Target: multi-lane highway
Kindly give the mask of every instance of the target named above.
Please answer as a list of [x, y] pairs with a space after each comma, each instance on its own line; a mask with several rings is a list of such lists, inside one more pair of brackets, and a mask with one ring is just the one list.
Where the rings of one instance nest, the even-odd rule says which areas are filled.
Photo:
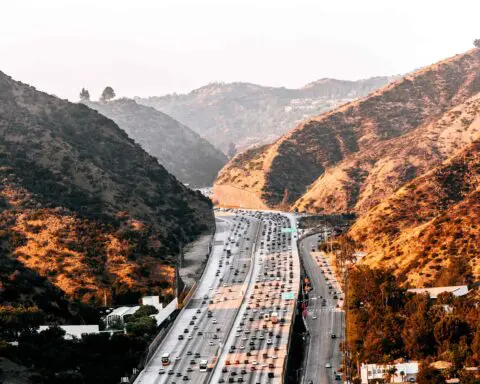
[[319, 384], [332, 383], [341, 379], [341, 375], [338, 371], [340, 366], [342, 357], [340, 345], [344, 337], [344, 313], [341, 308], [343, 296], [340, 286], [336, 280], [331, 267], [325, 258], [323, 253], [316, 251], [318, 239], [318, 234], [308, 237], [300, 242], [300, 250], [305, 269], [310, 279], [312, 288], [308, 296], [308, 314], [305, 320], [310, 336], [307, 360], [303, 374], [305, 384]]
[[[237, 382], [266, 383], [282, 382], [290, 332], [299, 284], [299, 261], [293, 234], [285, 231], [296, 223], [292, 217], [276, 213], [248, 211], [217, 212], [217, 228], [213, 249], [203, 275], [189, 304], [181, 311], [169, 333], [165, 337], [152, 359], [138, 377], [135, 383], [176, 383], [180, 382], [207, 383]], [[293, 295], [281, 296], [290, 291]]]
[[291, 330], [295, 312], [297, 294], [300, 282], [299, 261], [294, 233], [286, 232], [295, 226], [295, 220], [290, 216], [263, 212], [247, 213], [262, 221], [262, 233], [254, 256], [255, 260], [249, 285], [236, 320], [233, 330], [227, 340], [227, 346], [220, 358], [212, 378], [212, 383], [236, 382], [257, 383], [279, 383], [283, 382]]

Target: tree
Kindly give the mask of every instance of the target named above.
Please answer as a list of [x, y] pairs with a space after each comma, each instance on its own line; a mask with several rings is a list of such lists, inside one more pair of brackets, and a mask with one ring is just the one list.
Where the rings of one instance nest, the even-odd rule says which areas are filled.
[[231, 142], [230, 142], [228, 146], [227, 155], [230, 159], [232, 158], [236, 155], [237, 151], [237, 149], [235, 143]]
[[480, 48], [480, 39], [475, 39], [474, 41], [474, 45], [476, 48]]
[[406, 313], [406, 317], [402, 331], [402, 336], [405, 348], [411, 358], [421, 359], [432, 354], [436, 351], [436, 344], [433, 332], [434, 325], [430, 317], [431, 301], [428, 296], [419, 294], [420, 295], [414, 295], [405, 306]]
[[90, 95], [88, 90], [84, 88], [83, 87], [79, 95], [81, 101], [89, 101], [90, 99]]
[[100, 98], [101, 101], [108, 101], [112, 99], [116, 96], [114, 91], [112, 87], [108, 86], [103, 90], [101, 97]]
[[146, 334], [154, 334], [156, 331], [156, 325], [157, 327], [156, 319], [146, 316], [147, 317], [142, 317], [135, 319], [131, 321], [126, 325], [126, 329], [128, 333], [138, 336], [142, 336]]
[[454, 344], [458, 344], [461, 338], [464, 337], [469, 339], [471, 334], [469, 324], [464, 321], [458, 317], [453, 315], [448, 315], [437, 323], [434, 328], [434, 335], [436, 340], [438, 344], [446, 347], [447, 349]]
[[439, 370], [434, 368], [427, 365], [428, 366], [421, 366], [419, 372], [417, 376], [417, 383], [420, 384], [445, 384], [445, 380]]
[[143, 305], [134, 313], [133, 317], [136, 318], [147, 316], [151, 315], [156, 314], [159, 312], [158, 309], [151, 305]]

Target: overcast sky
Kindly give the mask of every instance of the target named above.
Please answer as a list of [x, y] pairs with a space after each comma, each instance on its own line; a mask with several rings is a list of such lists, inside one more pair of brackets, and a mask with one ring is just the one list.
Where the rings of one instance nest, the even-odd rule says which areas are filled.
[[81, 87], [87, 87], [95, 100], [105, 85], [111, 85], [119, 96], [144, 96], [189, 91], [213, 81], [243, 81], [275, 86], [299, 87], [322, 77], [356, 79], [379, 75], [400, 74], [470, 49], [474, 38], [480, 36], [480, 0], [289, 0], [197, 1], [161, 0], [2, 0], [2, 19], [0, 23], [0, 70], [15, 78], [61, 97], [76, 100]]

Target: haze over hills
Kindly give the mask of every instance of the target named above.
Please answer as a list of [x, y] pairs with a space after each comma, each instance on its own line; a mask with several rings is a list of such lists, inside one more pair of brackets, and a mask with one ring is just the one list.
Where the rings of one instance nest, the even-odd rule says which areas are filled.
[[186, 94], [174, 94], [158, 97], [136, 98], [137, 102], [153, 107], [173, 117], [191, 128], [218, 148], [226, 152], [230, 143], [234, 143], [238, 149], [242, 150], [254, 144], [270, 143], [286, 132], [295, 123], [367, 94], [391, 81], [394, 77], [375, 77], [357, 81], [347, 81], [332, 79], [322, 79], [311, 83], [301, 89], [292, 89], [262, 86], [248, 83], [212, 83]]
[[133, 139], [141, 145], [148, 153], [157, 158], [160, 164], [181, 181], [193, 187], [200, 187], [211, 186], [216, 177], [218, 172], [227, 161], [227, 157], [207, 141], [188, 128], [169, 116], [153, 108], [141, 105], [130, 99], [121, 99], [105, 102], [94, 102], [84, 101], [85, 104], [111, 119]]
[[272, 144], [247, 151], [231, 160], [220, 173], [215, 185], [215, 195], [220, 204], [260, 208], [290, 205], [300, 210], [329, 213], [350, 211], [363, 212], [376, 204], [400, 186], [438, 164], [463, 145], [471, 142], [479, 128], [476, 118], [476, 99], [468, 100], [480, 92], [480, 54], [478, 48], [424, 68], [396, 81], [360, 100], [349, 103], [334, 110], [306, 120]]
[[[353, 225], [348, 233], [367, 254], [361, 261], [362, 264], [379, 267], [393, 268], [403, 281], [414, 286], [442, 286], [466, 284], [477, 280], [480, 276], [480, 256], [478, 244], [478, 230], [480, 226], [480, 142], [477, 138], [474, 142], [429, 172], [415, 179], [397, 191], [382, 203], [370, 210]], [[477, 123], [480, 122], [480, 110], [477, 103]]]
[[[95, 304], [107, 298], [108, 303], [136, 302], [140, 294], [153, 293], [167, 296], [173, 294], [174, 272], [173, 264], [180, 244], [188, 243], [199, 234], [212, 230], [214, 224], [210, 201], [185, 187], [164, 169], [155, 158], [149, 155], [112, 121], [82, 104], [73, 104], [49, 95], [14, 80], [0, 71], [0, 274], [9, 278], [0, 291], [0, 305], [7, 304], [33, 306], [55, 301], [51, 297], [65, 295], [69, 300], [77, 299], [87, 303]], [[37, 289], [38, 285], [56, 293], [45, 296]]]

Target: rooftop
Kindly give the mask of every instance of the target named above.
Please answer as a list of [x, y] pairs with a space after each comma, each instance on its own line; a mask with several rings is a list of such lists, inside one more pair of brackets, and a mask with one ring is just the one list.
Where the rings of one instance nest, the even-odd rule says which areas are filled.
[[466, 295], [469, 291], [467, 285], [461, 286], [450, 286], [444, 287], [424, 288], [408, 289], [408, 292], [414, 293], [416, 294], [421, 293], [419, 294], [425, 293], [429, 294], [430, 298], [435, 299], [442, 293], [448, 292], [452, 294], [457, 297]]

